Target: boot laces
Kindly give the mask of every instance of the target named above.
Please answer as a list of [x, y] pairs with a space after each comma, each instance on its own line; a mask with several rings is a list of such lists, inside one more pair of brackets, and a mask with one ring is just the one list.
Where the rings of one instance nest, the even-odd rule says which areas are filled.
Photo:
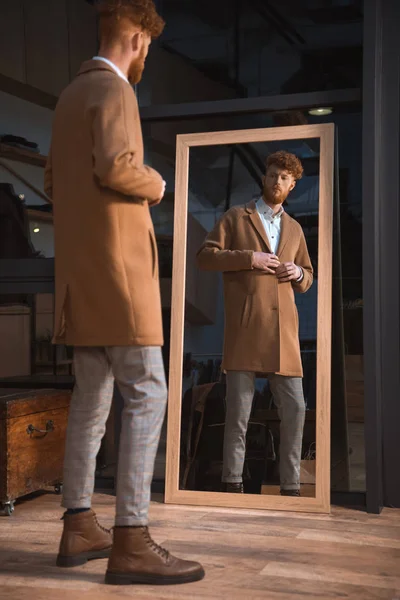
[[96, 514], [94, 512], [94, 517], [96, 525], [104, 532], [110, 534], [112, 530], [110, 529], [108, 529], [102, 526], [99, 522]]
[[156, 543], [152, 538], [147, 527], [144, 527], [143, 530], [145, 540], [148, 546], [165, 560], [168, 561], [170, 557], [170, 553], [164, 548]]
[[[93, 511], [93, 516], [96, 524], [99, 529], [106, 533], [111, 534], [114, 528], [108, 529], [102, 526], [98, 520], [97, 516]], [[64, 513], [61, 518], [60, 520], [65, 520], [66, 513]]]

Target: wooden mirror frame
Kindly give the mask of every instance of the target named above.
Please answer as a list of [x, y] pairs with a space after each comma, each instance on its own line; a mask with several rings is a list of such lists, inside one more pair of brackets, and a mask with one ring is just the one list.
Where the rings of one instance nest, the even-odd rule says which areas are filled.
[[[332, 243], [334, 156], [334, 124], [322, 124], [287, 127], [185, 134], [177, 136], [172, 291], [169, 390], [166, 469], [165, 503], [171, 504], [239, 508], [330, 513], [330, 425], [331, 377], [331, 324], [332, 302]], [[309, 139], [320, 139], [319, 210], [318, 242], [317, 355], [316, 410], [316, 497], [286, 497], [257, 494], [234, 494], [179, 489], [182, 388], [184, 336], [188, 198], [189, 168], [189, 152], [191, 147]]]

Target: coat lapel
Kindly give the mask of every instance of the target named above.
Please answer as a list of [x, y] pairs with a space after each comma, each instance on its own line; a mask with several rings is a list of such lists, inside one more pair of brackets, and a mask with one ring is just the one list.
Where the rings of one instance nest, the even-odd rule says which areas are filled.
[[291, 235], [292, 225], [291, 220], [287, 214], [284, 211], [281, 218], [281, 230], [280, 239], [276, 255], [280, 257]]
[[257, 210], [255, 201], [253, 199], [246, 207], [246, 209], [249, 214], [252, 224], [262, 239], [265, 244], [270, 254], [271, 252], [269, 241], [264, 227]]

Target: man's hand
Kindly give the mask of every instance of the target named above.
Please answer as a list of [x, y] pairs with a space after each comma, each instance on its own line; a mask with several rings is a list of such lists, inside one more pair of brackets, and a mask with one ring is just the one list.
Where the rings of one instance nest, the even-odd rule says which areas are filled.
[[162, 200], [165, 194], [166, 187], [166, 183], [165, 180], [163, 180], [162, 185], [162, 190], [160, 196], [158, 200], [158, 204]]
[[152, 207], [158, 205], [162, 200], [164, 196], [166, 187], [166, 183], [163, 179], [161, 194], [159, 198], [153, 202], [149, 202], [149, 205]]
[[253, 260], [252, 265], [254, 269], [260, 270], [266, 273], [275, 274], [276, 270], [279, 266], [280, 262], [277, 256], [273, 254], [266, 253], [260, 252], [253, 252]]
[[280, 283], [283, 283], [292, 281], [296, 281], [301, 277], [302, 273], [301, 268], [297, 266], [292, 262], [287, 262], [279, 265], [276, 271], [276, 274]]

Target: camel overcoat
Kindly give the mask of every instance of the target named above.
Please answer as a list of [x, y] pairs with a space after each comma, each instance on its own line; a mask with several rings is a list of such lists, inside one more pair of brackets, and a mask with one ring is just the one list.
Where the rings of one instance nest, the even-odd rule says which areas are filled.
[[158, 202], [162, 192], [162, 178], [157, 172], [143, 164], [143, 142], [137, 101], [132, 87], [115, 73], [113, 69], [103, 62], [91, 60], [83, 64], [78, 75], [62, 94], [55, 110], [50, 154], [45, 173], [45, 191], [52, 199], [54, 211], [56, 299], [54, 342], [77, 346], [123, 346], [134, 345], [159, 346], [163, 344], [162, 319], [156, 241], [149, 206]]
[[302, 227], [284, 211], [282, 216], [280, 244], [276, 253], [281, 262], [293, 262], [303, 269], [304, 276], [300, 283], [279, 283], [276, 274], [266, 274], [252, 267], [252, 256], [254, 252], [271, 252], [267, 235], [256, 208], [257, 204], [253, 201], [244, 207], [234, 207], [225, 213], [207, 237], [197, 256], [198, 266], [203, 270], [223, 271], [225, 312], [224, 354], [222, 368], [226, 371], [250, 371], [260, 374], [276, 373], [287, 376], [299, 377], [303, 375], [298, 331], [299, 327], [298, 315], [293, 292], [304, 293], [311, 287], [313, 279], [313, 271]]

